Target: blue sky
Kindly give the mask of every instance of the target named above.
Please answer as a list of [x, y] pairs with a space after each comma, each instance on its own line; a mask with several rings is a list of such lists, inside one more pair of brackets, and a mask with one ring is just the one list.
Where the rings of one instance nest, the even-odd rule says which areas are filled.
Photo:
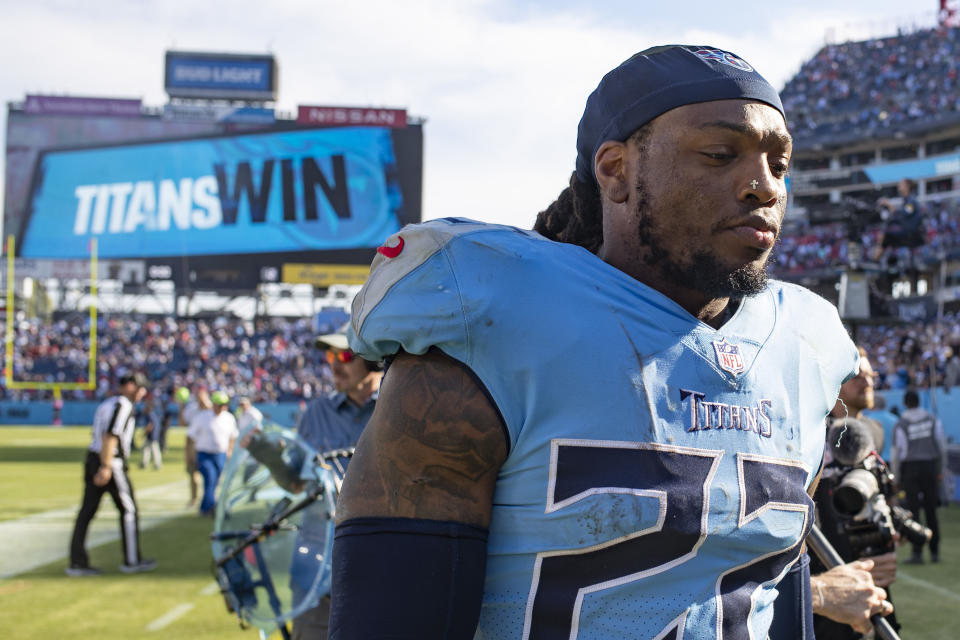
[[147, 105], [163, 105], [163, 54], [166, 49], [275, 53], [280, 69], [278, 109], [294, 113], [297, 104], [396, 106], [425, 118], [424, 218], [459, 216], [530, 227], [538, 211], [547, 206], [567, 182], [574, 163], [576, 128], [585, 99], [604, 73], [635, 52], [658, 43], [711, 44], [738, 52], [779, 88], [829, 38], [841, 40], [893, 34], [898, 26], [933, 25], [937, 1], [924, 0], [924, 5], [890, 0], [865, 0], [764, 3], [731, 1], [652, 2], [615, 0], [601, 2], [476, 0], [371, 0], [349, 3], [324, 0], [226, 1], [164, 0], [93, 0], [89, 2], [0, 0], [0, 97], [4, 102], [21, 100], [28, 93], [142, 98]]

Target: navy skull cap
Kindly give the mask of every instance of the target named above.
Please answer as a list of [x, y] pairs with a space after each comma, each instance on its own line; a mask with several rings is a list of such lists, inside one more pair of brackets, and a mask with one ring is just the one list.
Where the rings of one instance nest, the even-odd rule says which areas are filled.
[[585, 183], [595, 182], [594, 161], [597, 150], [607, 140], [625, 141], [641, 126], [667, 111], [683, 105], [724, 99], [749, 99], [763, 102], [785, 113], [777, 91], [747, 62], [733, 53], [710, 46], [682, 45], [665, 45], [647, 49], [636, 54], [605, 75], [588, 99], [578, 130], [576, 170], [578, 179]]

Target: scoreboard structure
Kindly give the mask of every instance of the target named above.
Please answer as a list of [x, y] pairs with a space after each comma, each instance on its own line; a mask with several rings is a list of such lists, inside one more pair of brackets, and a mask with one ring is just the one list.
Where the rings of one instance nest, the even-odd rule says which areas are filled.
[[[88, 261], [91, 243], [95, 239], [103, 266], [141, 261], [147, 279], [172, 279], [178, 288], [251, 291], [264, 282], [305, 282], [325, 287], [330, 278], [352, 274], [351, 284], [361, 280], [381, 241], [406, 224], [421, 221], [423, 135], [421, 122], [407, 117], [405, 110], [340, 107], [301, 107], [298, 120], [276, 119], [269, 103], [237, 103], [239, 99], [273, 100], [276, 91], [277, 67], [271, 56], [230, 56], [167, 52], [166, 84], [173, 100], [162, 109], [146, 110], [134, 99], [27, 96], [25, 103], [8, 107], [4, 235], [16, 237], [17, 258], [32, 261]], [[185, 96], [204, 96], [207, 101], [181, 99]], [[235, 101], [213, 100], [214, 95]]]

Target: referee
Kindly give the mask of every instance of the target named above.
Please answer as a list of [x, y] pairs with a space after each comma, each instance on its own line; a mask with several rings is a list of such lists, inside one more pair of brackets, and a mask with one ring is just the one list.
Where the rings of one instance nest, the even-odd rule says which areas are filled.
[[156, 566], [156, 561], [142, 559], [140, 555], [137, 508], [128, 474], [128, 461], [135, 424], [134, 415], [134, 403], [140, 401], [147, 392], [147, 380], [140, 372], [119, 377], [119, 394], [109, 398], [98, 406], [94, 418], [92, 438], [85, 461], [83, 501], [77, 516], [70, 548], [70, 565], [66, 570], [67, 575], [77, 577], [99, 575], [103, 571], [90, 566], [85, 544], [87, 530], [98, 509], [103, 493], [109, 493], [119, 512], [123, 559], [120, 570], [125, 573], [136, 573], [153, 570]]

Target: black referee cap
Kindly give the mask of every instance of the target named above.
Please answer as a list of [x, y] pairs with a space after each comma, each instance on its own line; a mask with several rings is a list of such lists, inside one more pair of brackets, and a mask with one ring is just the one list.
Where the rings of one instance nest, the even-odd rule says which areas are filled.
[[149, 388], [149, 382], [145, 375], [139, 372], [122, 375], [118, 380], [119, 385], [123, 386], [133, 381], [138, 387], [145, 388]]

